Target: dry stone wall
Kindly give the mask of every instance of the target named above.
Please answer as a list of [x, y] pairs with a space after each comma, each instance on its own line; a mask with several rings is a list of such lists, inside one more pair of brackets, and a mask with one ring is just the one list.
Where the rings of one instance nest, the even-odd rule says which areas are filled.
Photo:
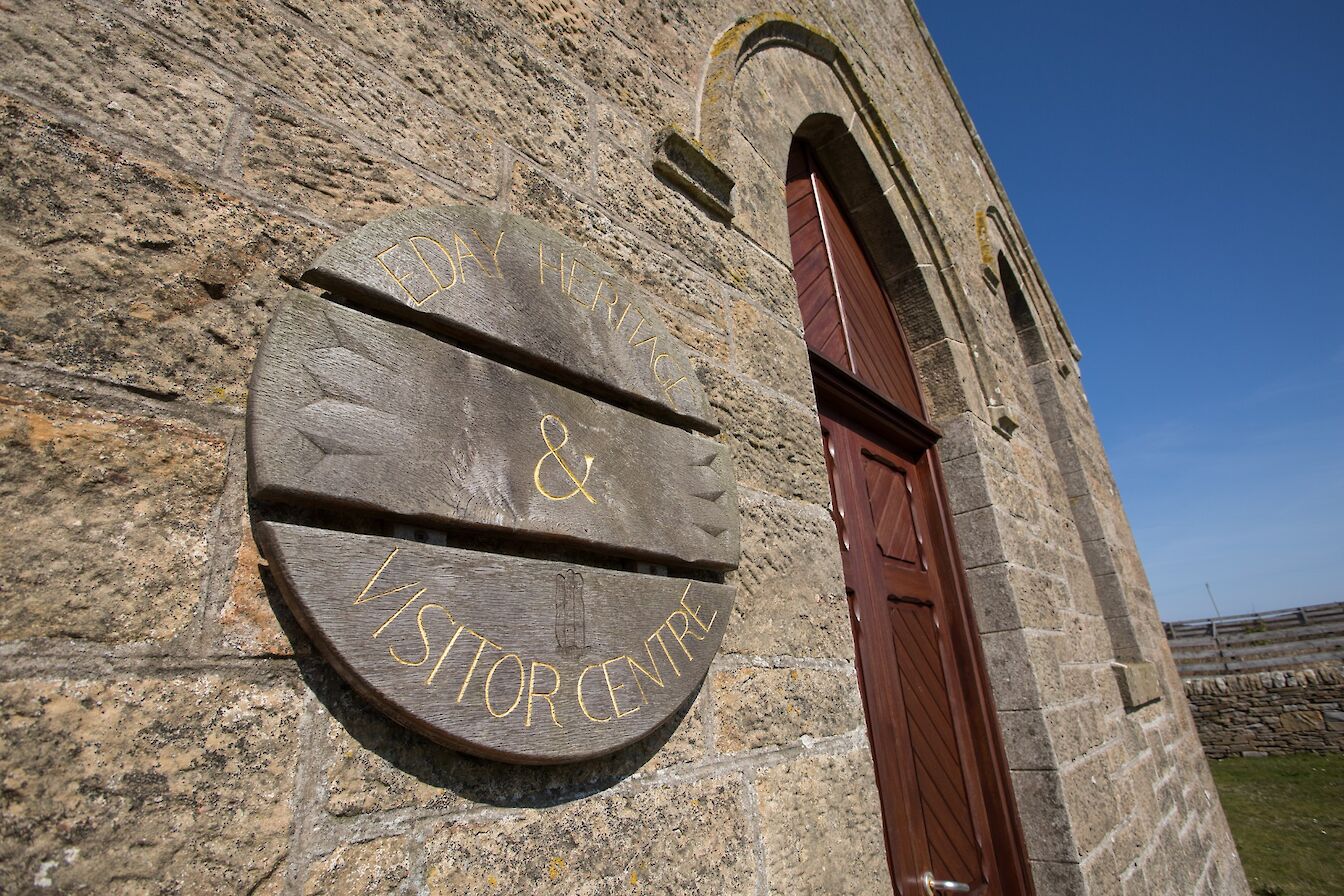
[[[0, 21], [0, 579], [0, 880], [16, 892], [873, 894], [891, 892], [818, 426], [786, 240], [782, 178], [789, 136], [809, 110], [829, 109], [864, 144], [876, 184], [855, 218], [890, 205], [916, 256], [888, 284], [928, 283], [933, 304], [902, 310], [942, 440], [941, 452], [1038, 894], [1245, 894], [1246, 888], [1057, 312], [998, 183], [912, 7], [895, 3], [785, 1], [769, 19], [832, 36], [719, 66], [757, 10], [730, 3], [294, 3], [10, 0]], [[242, 415], [258, 343], [281, 295], [322, 250], [363, 224], [409, 206], [472, 202], [531, 217], [589, 245], [647, 293], [670, 331], [687, 345], [733, 457], [743, 521], [737, 600], [721, 652], [693, 701], [646, 741], [605, 759], [548, 769], [508, 767], [438, 748], [377, 714], [319, 659], [280, 598], [251, 538]], [[731, 223], [707, 212], [652, 171], [654, 135], [670, 124], [708, 144], [737, 182]], [[1139, 652], [1158, 667], [1161, 700], [1126, 708], [1111, 668], [1117, 653], [1099, 587], [1129, 608]], [[997, 251], [1012, 258], [1052, 352], [1029, 368], [998, 286], [982, 274]], [[704, 97], [726, 95], [720, 131], [695, 133]], [[872, 100], [856, 110], [854, 83]]]
[[1206, 754], [1215, 759], [1233, 756], [1283, 755], [1306, 752], [1344, 752], [1344, 666], [1323, 667], [1227, 676], [1186, 679], [1184, 686]]

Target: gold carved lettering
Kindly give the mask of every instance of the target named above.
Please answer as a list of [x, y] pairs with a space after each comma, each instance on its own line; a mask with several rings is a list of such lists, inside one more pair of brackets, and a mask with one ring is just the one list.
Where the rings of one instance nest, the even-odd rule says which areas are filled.
[[473, 228], [472, 233], [481, 244], [490, 257], [495, 268], [497, 278], [502, 280], [503, 276], [498, 257], [500, 247], [506, 232], [502, 228], [492, 249], [489, 243]]
[[421, 596], [426, 593], [428, 589], [423, 588], [414, 594], [397, 610], [375, 631], [371, 637], [373, 639], [377, 639], [386, 628], [406, 609]]
[[429, 638], [424, 626], [423, 618], [425, 611], [432, 609], [440, 609], [451, 622], [452, 618], [444, 606], [433, 603], [428, 603], [420, 607], [416, 615], [417, 626], [422, 643], [424, 655], [419, 661], [412, 662], [402, 658], [396, 653], [394, 644], [389, 646], [389, 653], [394, 660], [402, 665], [417, 667], [422, 665], [428, 660], [430, 651], [429, 644]]
[[445, 647], [431, 672], [424, 682], [427, 687], [431, 685], [444, 661], [460, 636], [465, 627], [464, 625], [459, 625], [453, 636]]
[[[521, 700], [524, 686], [524, 669], [522, 659], [515, 653], [509, 653], [500, 658], [492, 665], [484, 686], [485, 706], [490, 714], [496, 718], [503, 718], [510, 714], [517, 706]], [[515, 698], [508, 708], [502, 712], [496, 712], [491, 701], [491, 686], [494, 676], [500, 665], [511, 658], [518, 666], [519, 683]]]
[[578, 677], [576, 685], [576, 693], [579, 706], [584, 715], [591, 721], [601, 723], [611, 722], [612, 716], [602, 717], [595, 717], [589, 711], [584, 700], [583, 685], [586, 675], [594, 669], [601, 667], [602, 664], [594, 664], [588, 666], [582, 671]]
[[[528, 702], [525, 719], [525, 727], [530, 727], [532, 723], [532, 704], [535, 699], [544, 699], [548, 704], [552, 720], [556, 727], [564, 727], [558, 720], [556, 709], [553, 699], [561, 687], [560, 673], [555, 667], [543, 662], [532, 660], [528, 686]], [[536, 671], [539, 666], [550, 671], [554, 679], [554, 687], [548, 692], [542, 693], [537, 691], [535, 686]]]
[[475, 631], [469, 629], [470, 634], [478, 638], [480, 643], [458, 693], [455, 702], [461, 702], [473, 677], [481, 656], [487, 644], [496, 649], [503, 649]]
[[[396, 249], [403, 248], [398, 242], [376, 254], [375, 258], [383, 269], [402, 289], [414, 305], [420, 306], [441, 292], [452, 288], [458, 280], [460, 260], [455, 264], [452, 253], [434, 238], [421, 235], [409, 237], [407, 243], [412, 253], [433, 283], [435, 288], [423, 295], [418, 295], [410, 286], [414, 271], [404, 270], [395, 258], [390, 266], [386, 257]], [[451, 280], [446, 283], [440, 277], [434, 266], [421, 250], [421, 244], [428, 244], [438, 251], [446, 263], [452, 275]], [[439, 257], [432, 254], [431, 250], [431, 258]]]
[[[700, 641], [704, 641], [704, 637], [690, 630], [690, 620], [687, 614], [680, 610], [674, 610], [667, 618], [664, 624], [668, 631], [677, 642], [685, 654], [688, 660], [694, 660], [693, 656], [684, 644], [684, 639], [688, 636]], [[672, 619], [677, 616], [681, 617], [684, 623], [682, 631], [679, 633], [674, 630], [672, 624]]]
[[539, 284], [544, 286], [545, 282], [544, 276], [547, 269], [551, 269], [559, 274], [561, 291], [565, 291], [564, 252], [559, 253], [559, 260], [558, 264], [548, 264], [545, 257], [544, 243], [539, 241]]
[[[559, 453], [559, 449], [565, 446], [569, 440], [569, 429], [561, 418], [552, 414], [546, 414], [540, 420], [540, 431], [544, 442], [549, 450], [541, 457], [534, 468], [534, 484], [539, 493], [548, 499], [554, 501], [565, 501], [581, 493], [592, 504], [598, 503], [586, 487], [593, 466], [594, 456], [584, 455], [585, 466], [582, 478], [578, 476]], [[548, 458], [553, 458], [575, 486], [572, 490], [564, 494], [553, 494], [544, 487], [541, 480], [542, 467]], [[548, 423], [558, 426], [563, 437], [558, 445], [553, 442], [551, 434], [548, 430]]]
[[368, 595], [374, 585], [399, 552], [400, 548], [391, 550], [388, 556], [366, 584], [363, 589], [353, 602], [354, 606], [414, 587], [421, 583], [417, 582], [405, 584], [378, 594]]
[[465, 281], [466, 270], [463, 258], [470, 258], [487, 278], [492, 277], [489, 271], [479, 260], [467, 243], [457, 232], [453, 232], [453, 237], [457, 259], [457, 269]]
[[712, 614], [708, 623], [706, 623], [700, 618], [699, 613], [704, 607], [698, 606], [693, 610], [685, 603], [692, 583], [688, 583], [679, 601], [680, 605], [701, 628], [707, 634], [717, 618], [717, 610]]
[[653, 636], [645, 641], [646, 652], [649, 664], [653, 671], [651, 672], [632, 657], [628, 656], [624, 657], [631, 671], [631, 676], [640, 692], [643, 702], [647, 702], [647, 696], [642, 684], [639, 679], [640, 673], [651, 682], [657, 685], [660, 689], [664, 687], [663, 676], [652, 651], [650, 642]]
[[663, 652], [677, 677], [681, 677], [680, 670], [662, 638], [661, 629], [666, 623], [665, 621], [646, 641], [646, 648], [650, 640], [657, 639]]
[[639, 706], [624, 712], [620, 709], [616, 694], [616, 692], [625, 688], [624, 684], [613, 686], [608, 667], [611, 663], [618, 662], [629, 657], [621, 656], [604, 661], [601, 665], [603, 674], [614, 710], [617, 718], [622, 718], [638, 711]]
[[[452, 257], [444, 246], [435, 239], [424, 236], [414, 236], [409, 238], [408, 242], [422, 265], [433, 280], [437, 288], [434, 292], [417, 301], [417, 305], [422, 304], [430, 298], [442, 291], [453, 288], [456, 284], [459, 276], [460, 262], [455, 266]], [[449, 283], [444, 284], [426, 259], [417, 245], [417, 241], [430, 243], [437, 249], [447, 261], [453, 276]]]

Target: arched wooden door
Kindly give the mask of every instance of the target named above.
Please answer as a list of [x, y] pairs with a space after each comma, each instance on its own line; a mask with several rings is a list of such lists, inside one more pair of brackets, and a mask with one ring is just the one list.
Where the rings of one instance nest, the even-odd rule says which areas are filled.
[[806, 147], [799, 143], [791, 157], [787, 195], [795, 273], [816, 389], [854, 632], [861, 689], [874, 757], [893, 881], [900, 896], [947, 892], [1027, 894], [1031, 889], [979, 643], [965, 589], [936, 451], [937, 430], [930, 426], [906, 340], [868, 260]]

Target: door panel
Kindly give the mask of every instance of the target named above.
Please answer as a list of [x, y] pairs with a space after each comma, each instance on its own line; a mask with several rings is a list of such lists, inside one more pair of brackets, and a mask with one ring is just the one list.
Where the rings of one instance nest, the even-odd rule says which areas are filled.
[[924, 872], [973, 885], [973, 892], [987, 892], [992, 878], [984, 811], [973, 797], [976, 781], [966, 768], [974, 763], [973, 752], [965, 749], [969, 732], [961, 716], [963, 703], [956, 697], [957, 675], [940, 617], [944, 600], [936, 564], [928, 563], [928, 552], [937, 546], [929, 536], [932, 518], [921, 506], [928, 498], [930, 451], [903, 453], [860, 432], [836, 417], [823, 414], [837, 528], [843, 527], [842, 554], [853, 613], [858, 660], [898, 893], [915, 895], [925, 893], [917, 878]]
[[811, 357], [856, 650], [856, 665], [873, 754], [894, 888], [900, 896], [927, 896], [923, 875], [967, 883], [973, 893], [1027, 896], [1032, 889], [971, 609], [967, 597], [934, 445], [939, 435], [928, 423], [919, 383], [899, 322], [853, 232], [806, 149], [791, 157], [787, 200], [800, 305]]

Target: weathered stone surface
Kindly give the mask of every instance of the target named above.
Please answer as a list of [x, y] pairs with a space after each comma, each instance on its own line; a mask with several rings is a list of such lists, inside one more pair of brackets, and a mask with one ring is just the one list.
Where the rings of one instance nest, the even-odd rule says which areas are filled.
[[746, 491], [741, 495], [742, 523], [742, 562], [737, 574], [738, 592], [734, 606], [734, 619], [724, 638], [724, 652], [769, 656], [782, 655], [852, 659], [854, 647], [835, 526], [830, 514], [822, 507]]
[[[677, 218], [687, 235], [688, 247], [674, 245], [660, 249], [660, 254], [691, 253], [686, 260], [787, 319], [798, 314], [796, 289], [789, 267], [740, 239], [737, 243], [716, 248], [707, 256], [701, 253], [709, 243], [697, 227], [712, 227], [728, 235], [721, 225], [706, 221], [699, 225]], [[649, 249], [634, 249], [642, 241], [629, 230], [631, 224], [614, 222], [608, 214], [596, 205], [563, 190], [533, 167], [520, 163], [515, 165], [510, 190], [512, 209], [563, 230], [583, 241], [602, 245], [610, 258], [622, 246], [632, 244], [626, 252], [635, 256], [648, 253]], [[637, 225], [640, 220], [656, 219], [657, 211], [669, 201], [690, 202], [660, 183], [655, 187], [644, 183], [645, 195], [656, 204], [651, 208], [629, 204], [639, 217], [630, 223]], [[671, 226], [660, 223], [658, 227], [666, 232]]]
[[1071, 820], [1057, 771], [1053, 770], [1015, 771], [1011, 773], [1014, 792], [1018, 803], [1028, 852], [1034, 863], [1042, 861], [1075, 862], [1079, 860], [1079, 852], [1071, 830]]
[[774, 389], [784, 393], [807, 406], [815, 402], [806, 344], [801, 335], [780, 323], [749, 302], [738, 300], [732, 303], [734, 362], [739, 371]]
[[730, 753], [750, 749], [794, 743], [804, 736], [823, 737], [844, 734], [862, 727], [864, 723], [857, 682], [852, 669], [746, 668], [716, 673], [713, 677], [717, 726], [715, 746], [718, 753]]
[[280, 656], [294, 654], [294, 647], [281, 626], [276, 614], [275, 605], [280, 596], [261, 567], [263, 562], [249, 526], [244, 526], [236, 553], [227, 597], [219, 613], [220, 638], [224, 649], [244, 655]]
[[324, 724], [324, 753], [329, 757], [324, 776], [327, 811], [340, 817], [405, 808], [452, 810], [476, 804], [519, 806], [546, 804], [564, 794], [589, 793], [608, 786], [634, 773], [644, 774], [701, 758], [705, 751], [705, 732], [701, 707], [706, 698], [703, 692], [685, 714], [676, 714], [646, 738], [617, 754], [588, 762], [552, 767], [508, 766], [469, 756], [432, 742], [391, 721], [327, 671], [314, 679], [327, 711]]
[[1026, 709], [998, 712], [997, 719], [1003, 740], [1009, 768], [1015, 770], [1052, 768], [1057, 766], [1056, 752], [1051, 739], [1051, 729], [1044, 714], [1037, 710]]
[[[242, 177], [252, 187], [321, 218], [342, 225], [359, 225], [408, 206], [443, 204], [457, 197], [396, 161], [353, 145], [343, 134], [273, 100], [259, 99], [253, 113], [250, 139], [242, 154]], [[490, 171], [491, 150], [468, 138], [441, 150], [440, 159], [426, 160], [431, 163], [453, 161], [465, 171]], [[481, 192], [490, 189], [488, 179], [474, 184]]]
[[407, 853], [409, 845], [407, 837], [387, 837], [374, 840], [341, 845], [310, 867], [303, 889], [304, 896], [377, 896], [394, 892], [409, 876], [411, 863]]
[[223, 484], [225, 445], [222, 438], [187, 425], [110, 413], [0, 385], [0, 515], [6, 535], [0, 539], [0, 589], [8, 595], [0, 604], [0, 640], [51, 637], [113, 641], [162, 640], [176, 635], [191, 621], [202, 596], [209, 518]]
[[739, 133], [735, 132], [729, 137], [726, 164], [737, 179], [733, 191], [734, 226], [746, 234], [765, 251], [792, 268], [793, 261], [785, 196], [785, 175], [787, 152], [781, 158], [767, 160], [760, 155], [754, 146]]
[[[244, 83], [255, 84], [293, 98], [298, 104], [337, 121], [369, 141], [479, 193], [493, 183], [490, 170], [475, 165], [480, 152], [492, 152], [495, 143], [489, 132], [454, 114], [454, 110], [426, 98], [423, 91], [402, 83], [382, 66], [372, 65], [351, 48], [311, 27], [293, 12], [263, 0], [242, 0], [227, 5], [205, 2], [135, 6], [133, 13], [229, 69]], [[466, 154], [459, 166], [457, 154]]]
[[1205, 753], [1213, 759], [1247, 754], [1280, 755], [1302, 752], [1344, 752], [1344, 667], [1330, 665], [1321, 667], [1214, 677], [1186, 679], [1183, 684]]
[[527, 4], [520, 7], [502, 0], [488, 0], [481, 6], [502, 21], [516, 22], [519, 36], [540, 54], [553, 57], [563, 69], [578, 76], [599, 92], [651, 122], [686, 121], [691, 100], [682, 72], [701, 61], [703, 42], [709, 40], [715, 27], [714, 17], [675, 7], [652, 9], [637, 3], [628, 7], [589, 0], [567, 0], [553, 5]]
[[232, 108], [234, 86], [160, 38], [109, 13], [68, 3], [25, 2], [8, 4], [4, 31], [0, 35], [0, 78], [48, 104], [171, 151], [194, 164], [211, 166], [221, 147]]
[[326, 33], [347, 39], [347, 45], [360, 56], [360, 66], [387, 72], [397, 80], [490, 133], [507, 133], [517, 148], [568, 176], [582, 176], [589, 119], [587, 98], [545, 64], [507, 30], [465, 5], [455, 7], [452, 15], [410, 4], [378, 2], [370, 4], [314, 8], [306, 14]]
[[1114, 748], [1101, 748], [1060, 772], [1061, 783], [1072, 826], [1072, 834], [1083, 855], [1093, 852], [1124, 817], [1128, 810], [1122, 812], [1117, 800], [1117, 787], [1106, 786], [1116, 769], [1119, 756]]
[[828, 504], [830, 494], [818, 419], [801, 405], [780, 398], [715, 366], [699, 364], [697, 371], [713, 406], [724, 426], [721, 438], [726, 441], [730, 449], [738, 482], [761, 491], [822, 505]]
[[624, 893], [732, 895], [755, 893], [752, 847], [738, 780], [717, 779], [688, 786], [672, 786], [598, 795], [545, 810], [530, 810], [494, 821], [453, 820], [432, 834], [427, 844], [429, 892], [438, 896], [482, 896], [495, 893], [570, 894], [589, 896]]
[[674, 127], [669, 126], [659, 130], [654, 139], [652, 149], [654, 172], [667, 179], [714, 216], [723, 219], [732, 218], [731, 196], [734, 184], [733, 179], [708, 157], [698, 143], [684, 135]]
[[135, 387], [206, 402], [242, 405], [255, 349], [283, 275], [297, 277], [303, 264], [328, 237], [316, 228], [266, 213], [243, 201], [81, 137], [16, 100], [0, 96], [0, 163], [11, 186], [0, 195], [0, 242], [5, 260], [0, 275], [0, 352], [10, 357], [125, 382]]
[[1124, 705], [1130, 710], [1149, 704], [1161, 697], [1160, 687], [1155, 666], [1148, 661], [1126, 661], [1111, 664], [1117, 676], [1117, 681]]
[[164, 678], [109, 680], [21, 680], [0, 685], [0, 740], [6, 808], [0, 818], [0, 877], [16, 885], [72, 893], [200, 893], [217, 891], [279, 893], [284, 882], [297, 737], [298, 696], [293, 686], [234, 680], [211, 674], [191, 674]]
[[870, 757], [866, 747], [847, 755], [807, 757], [766, 770], [756, 780], [770, 892], [784, 895], [804, 892], [863, 896], [891, 891], [880, 810]]

